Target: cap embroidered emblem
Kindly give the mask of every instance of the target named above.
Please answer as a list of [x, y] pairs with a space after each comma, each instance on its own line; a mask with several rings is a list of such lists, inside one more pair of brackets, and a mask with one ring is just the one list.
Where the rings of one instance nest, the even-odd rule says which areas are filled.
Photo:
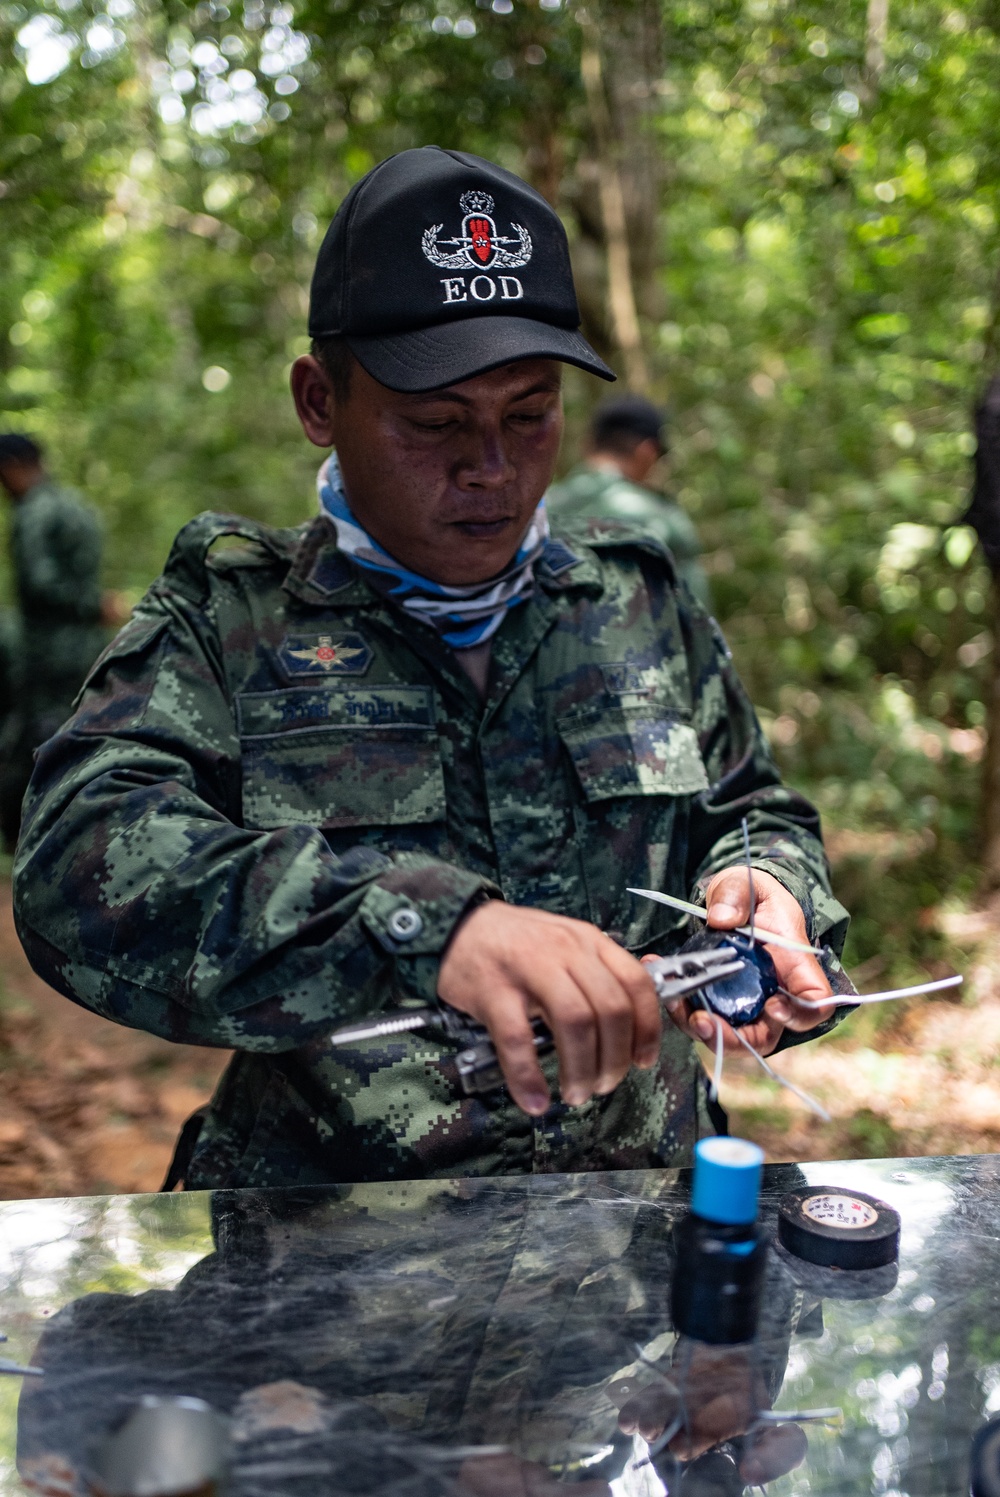
[[364, 674], [372, 658], [372, 650], [359, 635], [352, 634], [336, 639], [332, 636], [323, 634], [312, 640], [297, 638], [287, 639], [280, 653], [284, 664], [290, 675]]
[[[435, 266], [446, 269], [487, 269], [495, 267], [512, 268], [526, 265], [531, 259], [533, 246], [529, 232], [521, 225], [513, 222], [510, 226], [516, 237], [498, 235], [494, 216], [494, 200], [490, 194], [478, 191], [467, 191], [460, 196], [460, 205], [464, 214], [460, 233], [452, 239], [439, 239], [443, 224], [439, 223], [426, 230], [422, 237], [422, 248], [427, 259]], [[458, 246], [454, 251], [445, 250], [443, 246]], [[504, 246], [518, 246], [510, 250]]]

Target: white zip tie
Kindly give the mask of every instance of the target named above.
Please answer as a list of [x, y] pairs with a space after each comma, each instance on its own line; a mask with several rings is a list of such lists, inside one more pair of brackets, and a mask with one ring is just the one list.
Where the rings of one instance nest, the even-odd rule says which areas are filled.
[[741, 826], [748, 879], [749, 893], [749, 938], [752, 945], [755, 941], [754, 928], [755, 904], [755, 892], [754, 887], [749, 834], [747, 818], [743, 817], [741, 822]]
[[724, 1056], [724, 1041], [721, 1017], [713, 1013], [716, 1026], [715, 1061], [710, 1090], [710, 1097], [713, 1102], [718, 1102], [719, 1090], [721, 1082]]
[[741, 1032], [740, 1028], [735, 1028], [733, 1032], [744, 1046], [771, 1078], [795, 1094], [818, 1116], [824, 1121], [832, 1122], [831, 1116], [818, 1101], [772, 1068], [761, 1054], [757, 1052]]
[[826, 1007], [831, 1003], [848, 1004], [852, 1006], [890, 1001], [910, 996], [933, 992], [954, 987], [963, 984], [964, 978], [960, 975], [954, 976], [930, 982], [869, 995], [831, 995], [831, 998], [820, 1001], [795, 997], [794, 1001], [802, 1006], [811, 1008]]
[[[759, 943], [819, 956], [823, 955], [824, 950], [763, 929], [757, 926], [752, 933], [749, 927], [744, 925], [735, 928], [740, 935], [752, 936]], [[705, 921], [707, 920], [707, 912], [705, 908], [673, 896], [647, 889], [628, 887], [627, 892], [656, 901]], [[723, 936], [731, 932], [721, 928], [711, 927]]]
[[842, 1422], [844, 1417], [842, 1407], [830, 1407], [802, 1410], [761, 1410], [756, 1414], [754, 1424], [759, 1426], [791, 1422], [801, 1423], [837, 1421]]

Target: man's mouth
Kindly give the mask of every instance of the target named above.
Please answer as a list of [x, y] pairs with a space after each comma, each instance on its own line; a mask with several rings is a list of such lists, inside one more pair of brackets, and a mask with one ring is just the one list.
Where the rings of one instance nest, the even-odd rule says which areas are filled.
[[471, 519], [452, 521], [453, 526], [462, 534], [470, 538], [480, 538], [487, 539], [500, 536], [509, 528], [513, 521], [513, 516], [504, 516], [494, 519]]

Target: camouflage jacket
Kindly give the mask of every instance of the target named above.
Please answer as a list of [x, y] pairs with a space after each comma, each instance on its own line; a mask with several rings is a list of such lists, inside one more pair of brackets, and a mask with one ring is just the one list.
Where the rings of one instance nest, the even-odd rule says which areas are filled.
[[[441, 638], [375, 592], [338, 551], [325, 518], [286, 532], [209, 513], [180, 532], [164, 574], [93, 670], [74, 717], [39, 753], [14, 872], [17, 927], [36, 970], [68, 996], [109, 1018], [180, 1041], [237, 1050], [210, 1108], [187, 1184], [265, 1185], [399, 1177], [645, 1167], [686, 1162], [706, 1120], [701, 1068], [690, 1042], [667, 1022], [659, 1069], [632, 1072], [612, 1095], [531, 1120], [502, 1093], [466, 1099], [458, 1087], [451, 1044], [427, 1030], [331, 1051], [325, 1037], [334, 1026], [402, 1003], [434, 1003], [440, 955], [470, 902], [489, 894], [592, 921], [637, 953], [677, 948], [684, 917], [626, 893], [631, 884], [691, 895], [710, 874], [743, 858], [739, 818], [748, 816], [755, 864], [775, 874], [802, 904], [812, 934], [842, 943], [847, 916], [830, 894], [815, 811], [782, 784], [716, 625], [675, 585], [671, 560], [657, 543], [622, 533], [585, 545], [552, 539], [538, 565], [536, 596], [510, 612], [496, 637], [485, 704]], [[246, 545], [209, 552], [223, 536], [242, 537]]]
[[711, 610], [711, 594], [708, 580], [698, 559], [702, 548], [696, 528], [688, 515], [675, 500], [627, 479], [618, 473], [581, 464], [570, 472], [564, 480], [550, 489], [547, 498], [553, 522], [561, 526], [591, 519], [624, 523], [658, 541], [670, 550], [675, 561], [678, 575], [707, 609]]
[[13, 506], [10, 539], [15, 586], [21, 621], [23, 658], [20, 674], [22, 691], [38, 710], [61, 707], [60, 716], [66, 715], [85, 676], [107, 639], [100, 622], [101, 605], [100, 572], [103, 541], [102, 525], [96, 511], [72, 491], [44, 478]]

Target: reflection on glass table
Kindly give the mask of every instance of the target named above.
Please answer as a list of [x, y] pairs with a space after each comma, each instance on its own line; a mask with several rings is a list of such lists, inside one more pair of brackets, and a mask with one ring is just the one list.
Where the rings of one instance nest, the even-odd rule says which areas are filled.
[[758, 1338], [742, 1347], [706, 1347], [675, 1335], [669, 1312], [674, 1225], [687, 1207], [687, 1172], [408, 1182], [304, 1190], [10, 1203], [0, 1206], [0, 1323], [6, 1359], [43, 1368], [43, 1377], [0, 1376], [0, 1492], [90, 1497], [109, 1479], [108, 1448], [145, 1407], [206, 1407], [224, 1430], [226, 1475], [192, 1490], [250, 1497], [383, 1493], [396, 1497], [541, 1497], [570, 1485], [586, 1497], [726, 1497], [763, 1488], [773, 1497], [944, 1496], [966, 1493], [972, 1435], [1000, 1405], [1000, 1163], [984, 1157], [773, 1167], [765, 1172], [764, 1220], [772, 1222], [779, 1195], [808, 1181], [869, 1192], [902, 1213], [900, 1266], [859, 1275], [812, 1267], [771, 1249]]

